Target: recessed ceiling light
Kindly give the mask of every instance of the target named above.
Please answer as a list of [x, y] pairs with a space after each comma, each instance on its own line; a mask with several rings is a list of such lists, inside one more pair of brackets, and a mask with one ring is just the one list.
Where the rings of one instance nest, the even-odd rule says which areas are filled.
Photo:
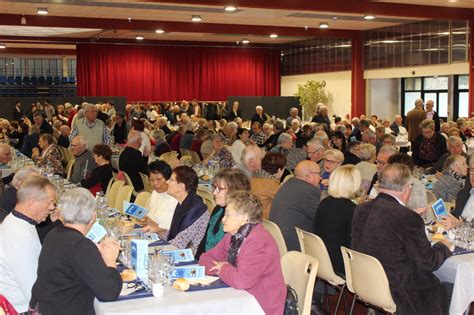
[[191, 20], [194, 22], [197, 22], [202, 21], [202, 17], [199, 15], [193, 15]]
[[136, 38], [136, 40], [144, 40], [144, 36], [142, 35], [137, 35]]
[[338, 20], [338, 17], [337, 16], [333, 16], [332, 18], [334, 21]]
[[270, 34], [269, 37], [272, 38], [278, 38], [278, 35], [276, 34]]
[[38, 8], [37, 10], [37, 14], [42, 15], [47, 15], [49, 13], [47, 8]]
[[244, 44], [248, 44], [251, 42], [247, 39], [242, 39], [241, 43]]
[[6, 44], [4, 43], [0, 43], [0, 49], [5, 49], [6, 48]]
[[227, 6], [223, 9], [227, 12], [235, 12], [237, 9], [238, 8], [232, 5], [229, 5]]
[[158, 34], [163, 34], [165, 31], [162, 29], [158, 29], [154, 32]]
[[320, 28], [324, 29], [329, 28], [329, 24], [326, 22], [322, 22], [319, 24], [319, 28]]
[[397, 40], [383, 40], [382, 43], [385, 44], [394, 44], [400, 42]]
[[363, 18], [366, 20], [371, 20], [375, 19], [375, 16], [370, 14], [367, 14], [366, 16], [365, 14]]

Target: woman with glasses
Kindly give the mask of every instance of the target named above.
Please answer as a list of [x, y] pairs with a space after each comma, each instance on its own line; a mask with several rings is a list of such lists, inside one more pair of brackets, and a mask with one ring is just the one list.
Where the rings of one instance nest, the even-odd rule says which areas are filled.
[[212, 154], [202, 162], [206, 165], [209, 161], [215, 163], [220, 169], [233, 168], [234, 162], [231, 152], [225, 147], [225, 136], [220, 133], [216, 133], [211, 137], [212, 149]]
[[450, 202], [456, 200], [456, 197], [459, 192], [465, 185], [466, 181], [466, 177], [468, 173], [468, 167], [465, 156], [459, 155], [452, 155], [454, 156], [449, 156], [446, 160], [444, 167], [443, 175], [439, 177], [435, 184], [434, 183], [433, 192], [437, 198], [441, 198], [445, 201]]
[[227, 197], [227, 205], [223, 219], [225, 236], [215, 247], [201, 256], [198, 264], [205, 266], [207, 274], [219, 276], [221, 280], [236, 289], [243, 289], [254, 296], [266, 314], [283, 314], [287, 290], [282, 273], [279, 251], [274, 239], [264, 228], [262, 222], [262, 207], [259, 198], [247, 191], [237, 191]]
[[444, 153], [447, 153], [447, 147], [445, 138], [438, 133], [435, 132], [435, 125], [433, 120], [426, 119], [420, 123], [420, 127], [422, 134], [416, 137], [413, 145], [412, 152], [412, 156], [414, 160], [415, 165], [422, 167], [430, 167], [434, 165], [440, 158]]
[[224, 169], [215, 176], [213, 183], [214, 188], [213, 193], [215, 199], [216, 205], [211, 214], [208, 226], [207, 227], [206, 232], [197, 250], [195, 257], [199, 258], [201, 254], [210, 250], [215, 247], [218, 242], [223, 238], [225, 233], [223, 227], [222, 219], [223, 219], [227, 203], [227, 196], [232, 193], [238, 190], [243, 190], [250, 191], [250, 184], [246, 175], [240, 169]]
[[197, 194], [198, 178], [196, 172], [191, 168], [187, 166], [178, 166], [173, 171], [170, 178], [167, 182], [168, 186], [167, 192], [178, 201], [177, 205], [174, 212], [169, 229], [165, 235], [166, 240], [180, 249], [191, 248], [194, 254], [196, 252], [199, 245], [206, 232], [206, 228], [209, 222], [209, 216], [206, 206]]
[[344, 156], [342, 152], [336, 149], [330, 149], [326, 150], [324, 154], [323, 171], [321, 174], [320, 191], [321, 189], [321, 200], [328, 196], [327, 194], [329, 182], [329, 178], [332, 172], [337, 168], [342, 165], [344, 160]]

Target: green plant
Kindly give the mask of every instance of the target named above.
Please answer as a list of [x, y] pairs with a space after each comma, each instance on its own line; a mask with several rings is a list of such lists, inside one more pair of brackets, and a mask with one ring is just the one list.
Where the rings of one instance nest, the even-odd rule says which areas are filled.
[[325, 89], [326, 81], [320, 81], [310, 80], [303, 84], [298, 84], [298, 90], [295, 96], [299, 97], [299, 101], [302, 109], [303, 120], [310, 120], [316, 113], [316, 106], [318, 103], [322, 103], [328, 106], [332, 104], [333, 97], [331, 93], [326, 93]]

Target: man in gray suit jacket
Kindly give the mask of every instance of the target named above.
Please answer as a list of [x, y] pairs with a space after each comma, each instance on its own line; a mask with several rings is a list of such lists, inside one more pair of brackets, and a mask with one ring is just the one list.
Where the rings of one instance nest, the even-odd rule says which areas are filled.
[[320, 174], [320, 169], [318, 164], [308, 160], [297, 163], [295, 170], [295, 176], [286, 182], [278, 191], [273, 200], [271, 209], [269, 219], [278, 225], [282, 233], [289, 251], [300, 251], [300, 247], [295, 229], [297, 227], [309, 232], [314, 233], [314, 221], [316, 213], [320, 200], [320, 194], [319, 184], [321, 179]]

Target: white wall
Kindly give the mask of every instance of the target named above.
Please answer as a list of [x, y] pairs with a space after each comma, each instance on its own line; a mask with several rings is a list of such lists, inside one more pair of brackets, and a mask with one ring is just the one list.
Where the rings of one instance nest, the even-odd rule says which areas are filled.
[[297, 91], [298, 84], [304, 84], [309, 80], [322, 81], [326, 82], [326, 93], [332, 93], [333, 103], [330, 107], [330, 114], [336, 113], [338, 115], [342, 117], [351, 112], [351, 71], [345, 71], [341, 72], [318, 73], [304, 75], [286, 76], [281, 76], [281, 96], [293, 96]]
[[387, 118], [391, 120], [396, 114], [399, 114], [400, 94], [400, 79], [369, 79], [366, 82], [367, 95], [366, 93], [366, 114], [371, 115], [375, 114], [381, 119]]

